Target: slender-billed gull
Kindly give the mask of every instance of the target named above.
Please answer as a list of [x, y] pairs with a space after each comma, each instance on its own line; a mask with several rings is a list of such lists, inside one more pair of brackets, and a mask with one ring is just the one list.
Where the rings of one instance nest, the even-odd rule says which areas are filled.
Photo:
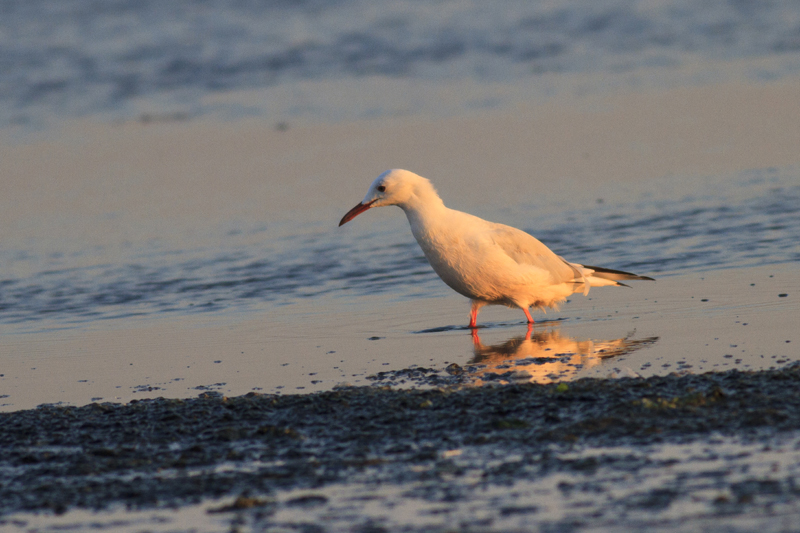
[[395, 169], [382, 173], [371, 185], [364, 199], [340, 219], [339, 227], [370, 208], [397, 205], [406, 213], [413, 234], [433, 269], [448, 286], [471, 300], [470, 327], [475, 328], [479, 309], [486, 305], [503, 305], [522, 309], [529, 323], [534, 323], [528, 308], [555, 308], [571, 294], [581, 291], [585, 296], [593, 286], [626, 286], [618, 280], [653, 280], [648, 277], [610, 269], [568, 262], [528, 233], [512, 227], [487, 221], [466, 213], [447, 208], [428, 179], [405, 170]]

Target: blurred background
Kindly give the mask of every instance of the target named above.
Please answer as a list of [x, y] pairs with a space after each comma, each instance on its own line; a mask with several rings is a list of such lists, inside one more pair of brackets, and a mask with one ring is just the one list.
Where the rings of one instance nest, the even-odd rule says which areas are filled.
[[279, 122], [301, 118], [335, 120], [402, 114], [459, 114], [467, 110], [504, 107], [565, 89], [546, 74], [596, 74], [581, 84], [566, 84], [571, 91], [610, 91], [623, 87], [670, 86], [735, 79], [767, 80], [796, 75], [800, 68], [800, 5], [792, 0], [579, 0], [507, 1], [500, 4], [463, 0], [172, 0], [3, 0], [0, 4], [0, 125], [41, 125], [57, 117], [92, 116], [147, 120], [186, 119], [211, 113], [226, 118], [261, 116]]

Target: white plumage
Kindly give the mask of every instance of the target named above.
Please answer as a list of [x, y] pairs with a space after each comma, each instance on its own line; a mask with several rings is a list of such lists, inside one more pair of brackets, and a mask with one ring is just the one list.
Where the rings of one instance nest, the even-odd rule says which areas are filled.
[[348, 212], [340, 222], [340, 226], [370, 208], [393, 205], [399, 206], [406, 214], [413, 234], [433, 269], [446, 284], [459, 293], [471, 299], [470, 327], [475, 327], [478, 311], [483, 305], [503, 305], [523, 309], [529, 323], [534, 323], [528, 308], [554, 308], [576, 291], [587, 295], [591, 286], [624, 285], [617, 280], [653, 280], [651, 278], [620, 271], [571, 263], [557, 255], [530, 234], [509, 226], [487, 221], [466, 213], [446, 208], [430, 181], [407, 170], [395, 169], [384, 172], [371, 185], [363, 201]]

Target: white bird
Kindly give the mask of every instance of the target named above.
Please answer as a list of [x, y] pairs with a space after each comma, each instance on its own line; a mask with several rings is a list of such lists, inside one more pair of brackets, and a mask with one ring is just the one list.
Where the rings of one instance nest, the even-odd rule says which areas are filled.
[[617, 280], [653, 280], [651, 278], [620, 271], [568, 262], [528, 233], [512, 227], [487, 221], [466, 213], [446, 208], [430, 181], [407, 170], [393, 169], [382, 173], [371, 185], [363, 201], [344, 215], [339, 224], [344, 224], [370, 208], [395, 205], [405, 212], [413, 234], [432, 268], [448, 286], [471, 300], [470, 327], [475, 328], [479, 309], [486, 305], [503, 305], [522, 309], [529, 324], [534, 323], [528, 308], [555, 308], [571, 294], [581, 291], [585, 296], [592, 286], [626, 286]]

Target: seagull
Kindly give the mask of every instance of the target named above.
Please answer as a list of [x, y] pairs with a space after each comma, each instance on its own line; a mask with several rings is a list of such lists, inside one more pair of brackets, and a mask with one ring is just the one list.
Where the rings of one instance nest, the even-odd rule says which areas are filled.
[[535, 323], [528, 309], [535, 308], [544, 311], [548, 308], [556, 309], [571, 294], [581, 292], [586, 296], [592, 286], [626, 286], [618, 280], [654, 280], [648, 277], [611, 269], [568, 262], [531, 235], [513, 227], [484, 220], [475, 216], [446, 207], [429, 180], [407, 170], [393, 169], [383, 173], [374, 180], [363, 200], [343, 216], [339, 224], [341, 226], [371, 208], [396, 205], [405, 212], [413, 234], [432, 268], [449, 287], [471, 300], [470, 328], [476, 328], [479, 309], [487, 305], [502, 305], [523, 310], [529, 324]]

